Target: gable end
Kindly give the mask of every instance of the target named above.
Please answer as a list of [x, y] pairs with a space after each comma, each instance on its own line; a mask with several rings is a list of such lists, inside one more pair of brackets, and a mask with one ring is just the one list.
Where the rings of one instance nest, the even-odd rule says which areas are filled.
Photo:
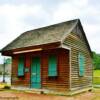
[[71, 35], [74, 34], [76, 35], [77, 39], [79, 39], [83, 41], [84, 43], [85, 41], [85, 44], [87, 47], [90, 53], [90, 54], [92, 58], [92, 52], [88, 41], [84, 31], [81, 23], [79, 19], [77, 19], [77, 22], [73, 28], [73, 30], [68, 34], [64, 37], [63, 44], [65, 40], [66, 41], [67, 41], [66, 38]]

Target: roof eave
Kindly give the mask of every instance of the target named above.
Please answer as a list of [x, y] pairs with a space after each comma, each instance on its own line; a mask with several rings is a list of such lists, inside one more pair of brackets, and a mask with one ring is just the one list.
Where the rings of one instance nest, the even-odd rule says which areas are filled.
[[[33, 49], [41, 50], [39, 49], [44, 50], [52, 49], [59, 48], [60, 44], [61, 46], [61, 41], [57, 41], [59, 42], [56, 42], [45, 44], [33, 46], [26, 47], [13, 49], [9, 50], [1, 51], [2, 55], [9, 56], [14, 55], [14, 52], [20, 52], [24, 53], [32, 52], [35, 51], [33, 52], [37, 51]], [[28, 51], [29, 52], [27, 52], [27, 51]]]
[[90, 52], [91, 57], [93, 58], [92, 50], [91, 49], [89, 43], [87, 39], [84, 31], [80, 20], [78, 18], [78, 23], [84, 35], [85, 39], [87, 43], [88, 48]]

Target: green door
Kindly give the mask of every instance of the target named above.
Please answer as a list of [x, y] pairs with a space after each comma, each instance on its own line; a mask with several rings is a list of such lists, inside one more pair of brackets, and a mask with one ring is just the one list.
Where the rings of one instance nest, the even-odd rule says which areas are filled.
[[41, 76], [40, 72], [41, 74], [40, 69], [40, 57], [36, 57], [32, 58], [31, 72], [31, 88], [41, 88]]

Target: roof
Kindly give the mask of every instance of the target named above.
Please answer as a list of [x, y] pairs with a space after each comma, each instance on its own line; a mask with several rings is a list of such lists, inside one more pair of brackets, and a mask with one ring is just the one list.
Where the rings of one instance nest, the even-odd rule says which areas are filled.
[[79, 19], [75, 19], [75, 20], [68, 21], [66, 22], [60, 23], [53, 25], [49, 26], [36, 29], [25, 32], [18, 37], [13, 41], [3, 48], [1, 51], [5, 51], [15, 49], [27, 47], [39, 45], [48, 44], [48, 43], [61, 42], [64, 36], [71, 32], [73, 30], [77, 23]]

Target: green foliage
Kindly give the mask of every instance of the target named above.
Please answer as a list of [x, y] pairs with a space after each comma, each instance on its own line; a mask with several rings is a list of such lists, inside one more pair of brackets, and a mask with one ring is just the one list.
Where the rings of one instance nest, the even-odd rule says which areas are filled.
[[2, 71], [0, 71], [0, 75], [2, 75]]
[[98, 54], [94, 52], [93, 53], [93, 63], [95, 71], [96, 69], [100, 69], [100, 54]]
[[6, 86], [5, 84], [4, 89], [10, 89], [11, 87], [7, 85]]
[[[1, 71], [0, 70], [0, 75], [3, 75], [3, 72]], [[5, 75], [9, 75], [9, 73], [7, 72], [4, 73]]]
[[6, 60], [5, 58], [5, 64], [11, 64], [12, 60], [11, 62], [11, 58], [7, 58]]

